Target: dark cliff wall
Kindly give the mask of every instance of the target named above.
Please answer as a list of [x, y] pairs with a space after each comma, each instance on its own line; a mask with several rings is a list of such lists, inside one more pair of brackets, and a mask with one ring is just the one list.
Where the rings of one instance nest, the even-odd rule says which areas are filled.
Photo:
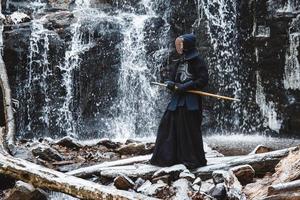
[[[201, 0], [179, 1], [169, 1], [155, 0], [152, 6], [157, 16], [148, 18], [144, 27], [143, 47], [148, 56], [146, 62], [150, 70], [153, 65], [161, 65], [157, 62], [168, 58], [160, 58], [156, 54], [164, 45], [168, 47], [168, 53], [160, 55], [175, 57], [173, 42], [178, 35], [188, 32], [194, 32], [198, 39], [198, 49], [210, 66], [210, 86], [206, 89], [211, 92], [241, 98], [241, 104], [205, 98], [204, 127], [207, 132], [238, 132], [253, 133], [260, 132], [290, 134], [298, 135], [300, 130], [300, 81], [295, 73], [299, 72], [300, 8], [300, 4], [297, 0], [265, 1], [246, 0], [225, 2]], [[14, 97], [20, 101], [20, 107], [16, 116], [19, 133], [29, 137], [49, 135], [55, 137], [66, 135], [65, 129], [76, 129], [76, 133], [90, 138], [105, 135], [106, 122], [102, 119], [113, 118], [118, 109], [111, 109], [119, 92], [118, 80], [120, 75], [120, 64], [122, 60], [120, 46], [125, 36], [124, 29], [117, 20], [105, 17], [84, 22], [80, 29], [81, 48], [92, 40], [94, 45], [79, 53], [78, 66], [69, 74], [72, 78], [72, 101], [65, 105], [66, 113], [60, 109], [66, 101], [67, 91], [63, 84], [65, 71], [57, 67], [66, 62], [73, 63], [74, 59], [66, 60], [66, 51], [70, 50], [74, 41], [74, 25], [79, 18], [73, 12], [75, 4], [73, 1], [63, 3], [48, 1], [43, 9], [30, 7], [28, 2], [11, 0], [4, 11], [8, 15], [17, 10], [28, 14], [32, 20], [17, 24], [7, 23], [4, 32], [4, 59], [7, 66]], [[147, 13], [147, 8], [143, 8], [137, 1], [90, 1], [92, 6], [112, 16], [119, 12], [141, 14]], [[46, 19], [42, 21], [43, 33], [39, 32], [35, 21], [42, 18]], [[159, 110], [156, 118], [160, 117], [163, 111]], [[72, 124], [65, 123], [72, 118]], [[157, 77], [158, 72], [151, 72]], [[45, 121], [40, 118], [50, 117]], [[34, 125], [28, 129], [30, 123]], [[162, 104], [158, 97], [158, 103]]]

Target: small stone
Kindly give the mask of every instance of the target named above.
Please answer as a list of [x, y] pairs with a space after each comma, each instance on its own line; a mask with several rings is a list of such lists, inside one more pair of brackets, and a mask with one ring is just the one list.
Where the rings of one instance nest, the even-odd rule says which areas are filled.
[[216, 184], [223, 183], [224, 181], [224, 175], [228, 173], [227, 171], [221, 170], [215, 170], [217, 171], [213, 171], [212, 176], [214, 184]]
[[179, 174], [179, 178], [184, 178], [191, 182], [194, 181], [195, 177], [196, 176], [187, 169], [185, 170]]
[[137, 178], [136, 182], [135, 180], [134, 190], [138, 190], [136, 189], [140, 187], [145, 183], [145, 180], [139, 177], [140, 178]]
[[226, 191], [225, 187], [223, 183], [220, 183], [216, 185], [207, 193], [211, 196], [218, 200], [222, 200], [226, 199]]
[[165, 183], [169, 184], [171, 181], [171, 176], [169, 175], [166, 175], [162, 176], [156, 177], [152, 179], [152, 183], [156, 183], [160, 180], [164, 182]]
[[248, 154], [250, 155], [257, 154], [271, 152], [269, 151], [273, 151], [273, 149], [262, 145], [258, 145], [251, 153]]
[[117, 176], [114, 180], [114, 185], [117, 189], [126, 190], [131, 189], [133, 188], [135, 184], [129, 177], [122, 175], [121, 176]]
[[208, 193], [215, 185], [212, 179], [209, 179], [205, 181], [202, 181], [201, 186], [201, 190], [206, 193]]
[[47, 145], [43, 144], [40, 144], [35, 147], [31, 148], [33, 149], [31, 150], [34, 156], [47, 161], [54, 161], [52, 160], [58, 161], [62, 161], [64, 159], [62, 155], [56, 150]]
[[252, 182], [255, 174], [255, 170], [249, 165], [239, 165], [241, 166], [237, 166], [230, 169], [234, 174], [242, 185], [245, 185]]
[[65, 147], [72, 149], [78, 149], [82, 147], [81, 145], [72, 138], [68, 136], [67, 136], [65, 137], [64, 137], [55, 143], [55, 144]]
[[161, 181], [156, 182], [158, 183], [152, 184], [148, 179], [142, 186], [137, 189], [137, 192], [139, 192], [149, 196], [153, 196], [158, 193], [162, 190], [164, 190], [166, 186], [168, 185], [164, 183]]

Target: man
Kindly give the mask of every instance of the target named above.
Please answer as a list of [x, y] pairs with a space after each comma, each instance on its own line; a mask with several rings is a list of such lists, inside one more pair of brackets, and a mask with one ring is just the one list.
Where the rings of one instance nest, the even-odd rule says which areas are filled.
[[151, 164], [161, 166], [169, 166], [180, 163], [185, 165], [189, 168], [195, 168], [206, 165], [206, 162], [201, 131], [202, 115], [202, 101], [201, 96], [185, 92], [191, 89], [202, 90], [208, 83], [208, 76], [207, 65], [200, 56], [196, 49], [196, 37], [192, 34], [186, 34], [177, 38], [175, 41], [176, 50], [180, 57], [171, 68], [170, 76], [170, 80], [166, 81], [168, 89], [172, 91], [172, 98], [161, 120], [158, 130], [154, 152], [150, 162]]

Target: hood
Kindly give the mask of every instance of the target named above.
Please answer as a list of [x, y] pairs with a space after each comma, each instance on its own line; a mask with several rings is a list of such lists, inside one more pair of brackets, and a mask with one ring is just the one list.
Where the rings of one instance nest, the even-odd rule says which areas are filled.
[[199, 55], [196, 48], [196, 38], [194, 34], [185, 34], [180, 36], [183, 40], [183, 52], [185, 59], [185, 60], [189, 60], [194, 58], [198, 56]]

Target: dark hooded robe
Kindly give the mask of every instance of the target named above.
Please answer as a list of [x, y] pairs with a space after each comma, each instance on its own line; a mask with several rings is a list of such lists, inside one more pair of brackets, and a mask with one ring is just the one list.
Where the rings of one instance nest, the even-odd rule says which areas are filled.
[[189, 168], [195, 168], [206, 165], [205, 153], [204, 150], [201, 130], [202, 116], [202, 98], [198, 95], [184, 92], [188, 90], [201, 90], [208, 84], [208, 76], [207, 65], [198, 53], [195, 46], [196, 40], [195, 36], [192, 34], [187, 34], [180, 36], [183, 40], [183, 46], [184, 50], [183, 55], [171, 68], [170, 76], [170, 80], [176, 83], [181, 92], [174, 90], [171, 99], [159, 125], [155, 147], [150, 163], [154, 165], [163, 166], [170, 166], [176, 164], [183, 164]]

